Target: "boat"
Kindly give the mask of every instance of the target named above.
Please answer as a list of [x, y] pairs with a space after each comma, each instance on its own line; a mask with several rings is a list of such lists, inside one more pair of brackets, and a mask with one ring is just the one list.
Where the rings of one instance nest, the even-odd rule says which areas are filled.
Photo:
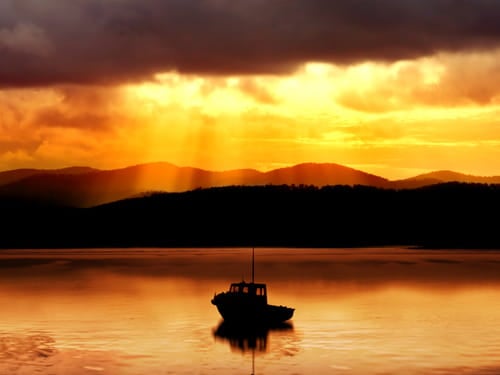
[[282, 323], [291, 319], [294, 313], [295, 309], [291, 307], [280, 305], [274, 305], [268, 304], [267, 291], [267, 287], [265, 283], [254, 283], [254, 248], [252, 248], [252, 282], [247, 282], [243, 281], [231, 284], [227, 291], [215, 294], [211, 301], [217, 308], [224, 321], [230, 324], [248, 324], [254, 326], [263, 325], [270, 326]]

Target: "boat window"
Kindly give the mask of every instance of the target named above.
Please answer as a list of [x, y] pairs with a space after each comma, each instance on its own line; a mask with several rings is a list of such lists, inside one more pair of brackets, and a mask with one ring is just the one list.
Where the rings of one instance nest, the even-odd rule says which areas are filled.
[[248, 294], [249, 292], [248, 286], [244, 286], [246, 287], [243, 287], [243, 293], [244, 293]]

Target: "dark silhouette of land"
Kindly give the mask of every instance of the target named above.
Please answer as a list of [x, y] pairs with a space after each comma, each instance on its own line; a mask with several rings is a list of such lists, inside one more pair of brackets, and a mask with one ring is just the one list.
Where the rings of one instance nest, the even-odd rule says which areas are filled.
[[456, 182], [500, 184], [500, 176], [483, 177], [467, 175], [449, 171], [437, 171], [402, 180], [391, 181], [385, 178], [334, 163], [305, 163], [264, 172], [251, 169], [242, 169], [223, 171], [212, 171], [189, 167], [179, 167], [166, 162], [139, 164], [125, 168], [109, 170], [99, 170], [87, 167], [75, 167], [50, 170], [22, 169], [0, 172], [0, 198], [39, 200], [61, 205], [80, 207], [89, 207], [112, 202], [154, 191], [173, 192], [184, 192], [200, 188], [232, 186], [299, 185], [310, 185], [320, 187], [339, 185], [353, 186], [358, 185], [389, 189], [410, 189], [448, 182]]
[[58, 170], [38, 170], [28, 169], [0, 172], [0, 197], [10, 197], [43, 200], [59, 204], [82, 207], [88, 207], [123, 199], [150, 191], [182, 192], [200, 188], [219, 187], [237, 185], [245, 186], [284, 185], [312, 185], [316, 186], [337, 185], [352, 185], [356, 184], [380, 187], [390, 187], [390, 182], [386, 179], [347, 167], [330, 163], [326, 164], [306, 163], [265, 172], [249, 169], [241, 169], [217, 172], [188, 167], [179, 167], [169, 163], [163, 162], [137, 165], [125, 168], [106, 171], [77, 167]]
[[182, 193], [156, 193], [88, 208], [71, 207], [44, 200], [22, 198], [1, 198], [2, 225], [0, 248], [147, 247], [213, 247], [238, 246], [315, 247], [405, 246], [447, 248], [500, 248], [500, 239], [496, 217], [500, 211], [500, 184], [456, 183], [439, 184], [413, 189], [388, 189], [357, 185], [353, 186], [337, 185], [321, 187], [280, 185], [258, 186], [232, 186], [194, 190]]
[[22, 180], [29, 177], [37, 175], [75, 175], [95, 172], [98, 170], [88, 167], [67, 167], [69, 168], [57, 169], [18, 169], [0, 172], [0, 186], [5, 185]]
[[500, 176], [479, 176], [469, 175], [452, 171], [444, 170], [440, 170], [415, 176], [407, 179], [391, 181], [392, 187], [395, 188], [416, 188], [447, 182], [460, 182], [471, 183], [494, 184], [500, 184]]

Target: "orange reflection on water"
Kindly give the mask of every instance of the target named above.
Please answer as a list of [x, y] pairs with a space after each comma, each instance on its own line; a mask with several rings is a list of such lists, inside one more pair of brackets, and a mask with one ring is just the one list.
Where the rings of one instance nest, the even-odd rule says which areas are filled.
[[369, 249], [365, 251], [297, 250], [269, 249], [257, 253], [257, 279], [268, 283], [269, 303], [290, 305], [296, 310], [290, 327], [247, 336], [232, 332], [217, 332], [221, 321], [216, 308], [209, 303], [213, 293], [226, 289], [231, 281], [237, 281], [249, 258], [246, 250], [237, 251], [221, 250], [202, 253], [198, 250], [172, 251], [165, 250], [116, 252], [109, 254], [59, 252], [8, 254], [0, 257], [3, 262], [0, 278], [0, 374], [145, 374], [166, 374], [247, 374], [251, 371], [250, 353], [255, 354], [256, 374], [293, 373], [300, 374], [346, 372], [352, 374], [452, 374], [457, 372], [474, 375], [500, 372], [500, 283], [494, 276], [500, 267], [500, 256], [495, 253], [400, 253]]
[[479, 287], [451, 292], [447, 290], [435, 290], [413, 286], [392, 286], [378, 290], [360, 291], [338, 297], [332, 295], [331, 301], [311, 300], [297, 306], [303, 312], [296, 318], [308, 323], [303, 326], [295, 325], [304, 334], [301, 345], [304, 350], [302, 356], [306, 362], [322, 362], [322, 366], [349, 370], [355, 373], [378, 373], [374, 370], [392, 373], [425, 373], [444, 372], [463, 367], [480, 369], [486, 366], [499, 366], [500, 328], [498, 321], [500, 317], [500, 288]]

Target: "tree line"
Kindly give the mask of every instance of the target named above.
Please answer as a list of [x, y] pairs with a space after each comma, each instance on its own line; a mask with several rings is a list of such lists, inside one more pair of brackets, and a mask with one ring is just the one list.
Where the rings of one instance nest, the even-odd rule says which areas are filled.
[[4, 218], [0, 248], [83, 247], [203, 247], [222, 246], [339, 247], [382, 246], [413, 246], [443, 248], [500, 248], [500, 239], [497, 220], [500, 207], [500, 185], [461, 183], [443, 183], [415, 189], [385, 189], [359, 185], [318, 187], [301, 185], [235, 186], [201, 189], [180, 193], [153, 192], [137, 197], [89, 208], [78, 208], [52, 205], [45, 202], [4, 200], [0, 202]]

